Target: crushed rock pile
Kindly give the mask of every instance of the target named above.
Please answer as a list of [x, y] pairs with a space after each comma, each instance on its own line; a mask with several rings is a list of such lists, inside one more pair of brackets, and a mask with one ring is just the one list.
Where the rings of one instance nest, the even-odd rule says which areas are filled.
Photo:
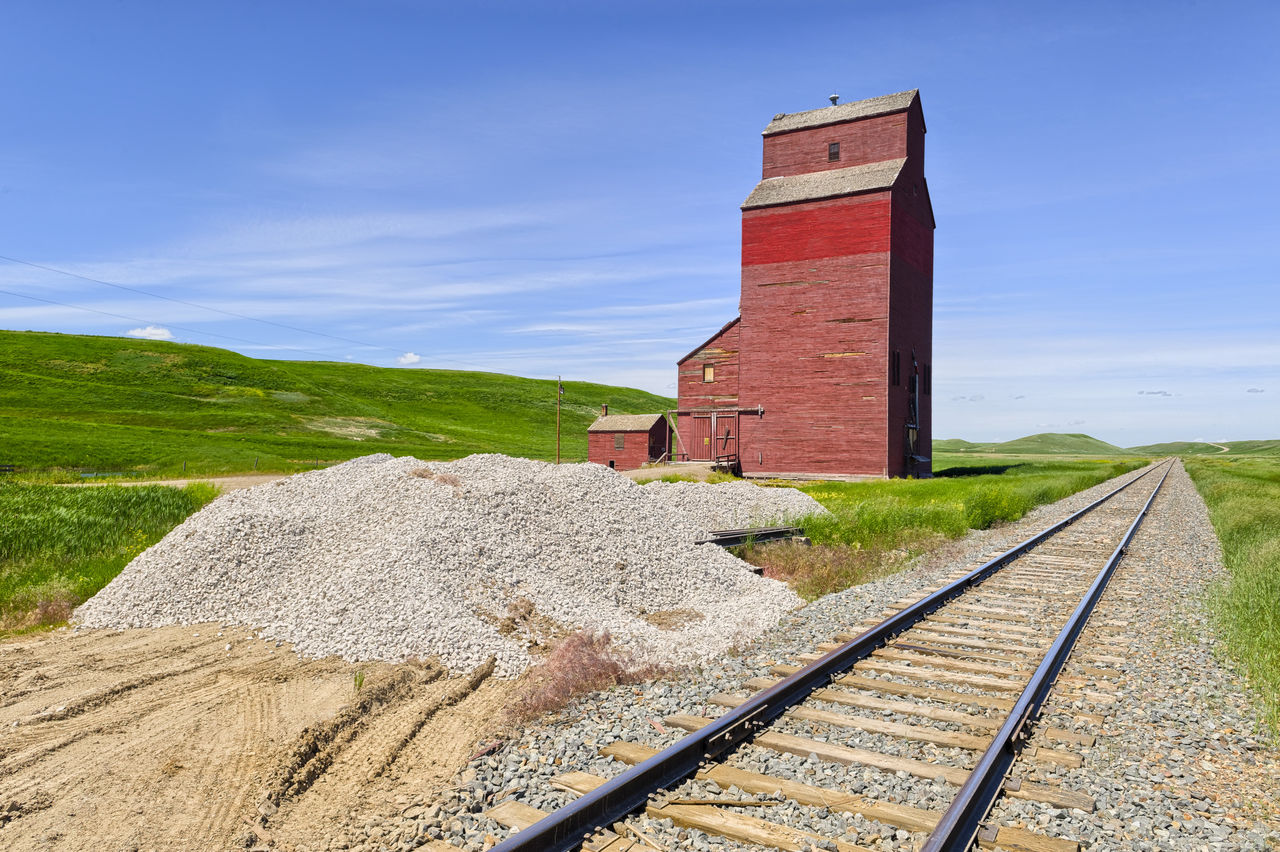
[[393, 660], [437, 656], [452, 670], [471, 670], [496, 655], [500, 676], [516, 676], [531, 663], [529, 648], [552, 633], [585, 629], [609, 631], [617, 644], [643, 661], [684, 665], [716, 654], [764, 630], [802, 602], [784, 584], [756, 576], [744, 563], [716, 546], [692, 544], [710, 529], [769, 524], [824, 510], [798, 490], [744, 484], [637, 484], [607, 468], [592, 464], [557, 465], [496, 455], [475, 455], [446, 464], [379, 454], [219, 497], [129, 564], [115, 580], [77, 610], [73, 620], [86, 627], [148, 627], [216, 621], [253, 626], [265, 637], [293, 642], [299, 653], [359, 660]]

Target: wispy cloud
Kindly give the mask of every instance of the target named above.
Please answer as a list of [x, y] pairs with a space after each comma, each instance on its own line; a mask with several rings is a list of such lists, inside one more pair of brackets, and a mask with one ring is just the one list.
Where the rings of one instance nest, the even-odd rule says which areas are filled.
[[419, 363], [422, 360], [420, 356], [412, 352], [407, 352], [396, 358], [396, 363], [402, 366], [407, 366]]

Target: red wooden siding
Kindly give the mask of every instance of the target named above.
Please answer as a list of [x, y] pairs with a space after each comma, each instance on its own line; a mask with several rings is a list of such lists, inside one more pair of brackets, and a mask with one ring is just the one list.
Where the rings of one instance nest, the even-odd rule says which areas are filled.
[[[678, 364], [679, 432], [686, 446], [672, 448], [696, 458], [712, 458], [735, 445], [744, 473], [904, 475], [908, 470], [904, 454], [913, 350], [920, 371], [931, 366], [933, 219], [923, 172], [924, 122], [918, 98], [908, 92], [896, 112], [765, 136], [763, 170], [765, 179], [906, 158], [892, 189], [743, 210], [740, 319]], [[919, 453], [931, 455], [931, 397], [921, 392]], [[713, 408], [739, 411], [724, 439], [718, 413], [714, 432], [709, 414]], [[900, 381], [891, 382], [889, 364], [893, 352], [900, 352]], [[828, 162], [827, 145], [840, 142], [840, 160]], [[703, 383], [703, 366], [714, 365], [717, 382]], [[817, 112], [812, 124], [838, 113]]]
[[[666, 421], [662, 420], [648, 431], [588, 432], [588, 461], [608, 466], [611, 462], [616, 470], [628, 470], [640, 468], [645, 464], [658, 458], [666, 451], [667, 431]], [[623, 436], [623, 449], [616, 449], [616, 436]]]
[[[833, 125], [789, 132], [765, 137], [763, 148], [763, 178], [800, 174], [884, 161], [906, 156], [907, 114], [901, 112], [838, 125]], [[828, 162], [828, 145], [831, 141], [840, 143], [840, 160]]]
[[889, 250], [890, 228], [890, 193], [882, 192], [858, 196], [772, 208], [744, 210], [742, 226], [742, 266], [748, 266], [797, 260], [827, 258], [842, 255], [884, 252]]
[[[702, 408], [732, 408], [738, 405], [739, 379], [739, 354], [741, 346], [740, 325], [735, 320], [678, 364], [677, 389], [681, 409]], [[704, 382], [704, 366], [713, 366], [715, 375], [713, 383]]]
[[763, 416], [743, 415], [740, 426], [744, 472], [885, 473], [885, 382], [882, 366], [885, 362], [888, 325], [888, 252], [747, 267], [743, 269], [742, 400], [745, 407], [763, 406]]

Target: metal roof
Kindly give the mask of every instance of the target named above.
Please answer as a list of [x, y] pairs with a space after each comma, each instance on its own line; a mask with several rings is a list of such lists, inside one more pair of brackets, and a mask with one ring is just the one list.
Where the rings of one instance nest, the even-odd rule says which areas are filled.
[[629, 415], [620, 414], [601, 416], [588, 427], [588, 432], [621, 432], [648, 431], [665, 416], [661, 414], [647, 414]]
[[843, 168], [766, 179], [758, 183], [741, 207], [746, 209], [845, 196], [864, 192], [889, 189], [893, 186], [905, 162], [903, 158]]
[[767, 136], [893, 113], [906, 110], [918, 96], [918, 90], [913, 90], [792, 114], [777, 114], [763, 132], [763, 136]]

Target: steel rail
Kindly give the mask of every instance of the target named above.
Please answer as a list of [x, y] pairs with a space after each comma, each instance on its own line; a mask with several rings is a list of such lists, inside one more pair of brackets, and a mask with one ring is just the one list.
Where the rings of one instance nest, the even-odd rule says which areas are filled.
[[1030, 736], [1030, 730], [1070, 653], [1127, 548], [1173, 466], [1170, 460], [1163, 475], [1122, 539], [1060, 632], [1016, 702], [1007, 719], [922, 847], [920, 852], [958, 852], [970, 849], [1004, 783], [1006, 776], [1022, 746]]
[[963, 577], [930, 594], [724, 714], [709, 725], [690, 733], [664, 750], [495, 845], [490, 852], [569, 852], [584, 842], [593, 831], [613, 824], [644, 805], [651, 793], [692, 777], [705, 762], [728, 752], [810, 694], [954, 598], [990, 577], [1001, 568], [1156, 470], [1153, 466], [1095, 501], [990, 560]]

